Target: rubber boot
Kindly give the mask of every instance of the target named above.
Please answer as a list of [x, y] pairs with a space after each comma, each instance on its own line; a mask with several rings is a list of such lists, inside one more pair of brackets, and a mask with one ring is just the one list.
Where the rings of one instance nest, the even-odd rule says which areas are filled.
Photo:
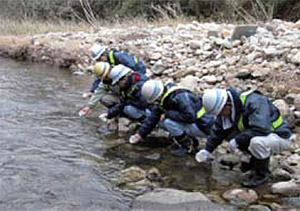
[[174, 142], [176, 147], [175, 149], [171, 151], [172, 154], [176, 156], [184, 156], [188, 154], [190, 154], [194, 151], [193, 142], [191, 138], [189, 137], [184, 133], [183, 135], [175, 137], [173, 139]]
[[253, 170], [253, 166], [256, 164], [254, 164], [255, 160], [254, 162], [254, 158], [252, 155], [249, 162], [243, 161], [241, 161], [241, 165], [240, 168], [241, 172], [245, 173], [246, 172], [252, 170]]
[[252, 176], [242, 183], [242, 184], [244, 187], [253, 188], [261, 185], [268, 181], [269, 177], [269, 157], [265, 159], [256, 159], [256, 158], [252, 156], [253, 158], [254, 165], [253, 166], [254, 173]]

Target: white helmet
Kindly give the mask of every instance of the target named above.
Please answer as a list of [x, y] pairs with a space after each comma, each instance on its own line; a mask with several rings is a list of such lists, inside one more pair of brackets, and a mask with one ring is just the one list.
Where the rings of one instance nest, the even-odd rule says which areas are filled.
[[122, 78], [128, 74], [129, 73], [134, 71], [129, 68], [123, 65], [119, 64], [120, 65], [116, 65], [114, 68], [113, 67], [109, 73], [109, 77], [112, 81], [112, 85], [114, 85]]
[[207, 113], [211, 114], [215, 116], [218, 116], [224, 107], [227, 101], [228, 96], [227, 93], [226, 89], [220, 89], [216, 88], [214, 89], [209, 89], [204, 91], [203, 98], [203, 105]]
[[99, 59], [104, 52], [106, 51], [106, 47], [104, 46], [98, 45], [100, 44], [96, 44], [92, 46], [91, 49], [90, 48], [92, 58], [95, 60]]
[[148, 80], [143, 84], [142, 89], [141, 91], [142, 95], [147, 102], [152, 103], [159, 98], [162, 94], [164, 90], [164, 86], [162, 82], [159, 80]]

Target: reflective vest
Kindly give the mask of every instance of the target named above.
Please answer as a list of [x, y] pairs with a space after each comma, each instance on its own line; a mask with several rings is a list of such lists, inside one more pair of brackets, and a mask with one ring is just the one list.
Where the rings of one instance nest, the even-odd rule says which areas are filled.
[[[276, 120], [272, 121], [271, 127], [271, 131], [273, 131], [280, 126], [281, 126], [282, 122], [283, 122], [282, 117], [280, 114], [279, 116]], [[254, 92], [254, 90], [251, 90], [244, 92], [240, 95], [240, 99], [242, 103], [243, 107], [244, 106], [246, 101], [246, 97], [250, 94]], [[246, 129], [243, 122], [243, 118], [242, 113], [238, 121], [238, 130], [241, 132], [246, 130]]]
[[[109, 58], [109, 62], [113, 68], [115, 65], [114, 51], [110, 51], [109, 53], [109, 57], [107, 58]], [[134, 56], [135, 63], [137, 64], [138, 63], [138, 59]]]
[[[164, 93], [164, 94], [161, 99], [160, 104], [161, 107], [163, 107], [164, 101], [171, 93], [177, 90], [186, 90], [190, 91], [189, 89], [184, 87], [178, 86], [174, 86], [170, 88]], [[203, 107], [198, 111], [197, 112], [197, 119], [201, 118], [205, 113], [205, 108]]]
[[126, 97], [132, 98], [132, 95], [131, 95], [133, 92], [133, 90], [134, 92], [137, 86], [137, 84], [135, 84], [126, 92], [122, 92], [122, 96], [124, 97], [128, 96]]

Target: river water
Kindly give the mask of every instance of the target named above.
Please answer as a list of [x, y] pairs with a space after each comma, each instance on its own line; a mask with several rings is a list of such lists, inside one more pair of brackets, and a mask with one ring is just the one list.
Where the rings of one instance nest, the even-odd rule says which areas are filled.
[[78, 109], [83, 101], [80, 97], [82, 91], [90, 86], [90, 82], [82, 77], [73, 76], [69, 73], [53, 67], [28, 63], [22, 63], [0, 58], [0, 172], [0, 210], [128, 210], [131, 202], [131, 198], [122, 194], [111, 185], [109, 178], [113, 173], [112, 169], [118, 170], [112, 161], [102, 155], [107, 151], [100, 137], [95, 131], [96, 121], [92, 119], [82, 122], [77, 115]]

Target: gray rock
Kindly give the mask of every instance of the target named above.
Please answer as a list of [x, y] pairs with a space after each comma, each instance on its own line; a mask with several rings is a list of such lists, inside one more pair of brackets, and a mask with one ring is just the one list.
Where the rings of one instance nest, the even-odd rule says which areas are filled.
[[238, 205], [246, 205], [254, 202], [258, 199], [258, 195], [257, 194], [254, 190], [250, 189], [240, 188], [242, 189], [234, 189], [226, 191], [222, 196], [225, 200], [229, 201], [231, 204]]
[[273, 184], [271, 188], [272, 192], [273, 193], [277, 193], [281, 194], [286, 195], [300, 194], [300, 180], [293, 180], [295, 179], [285, 182], [281, 182]]
[[163, 74], [164, 70], [166, 69], [162, 63], [160, 59], [159, 61], [154, 64], [151, 69], [151, 72], [155, 75], [159, 75]]
[[237, 26], [235, 29], [231, 38], [232, 40], [236, 40], [241, 38], [243, 36], [249, 37], [255, 34], [257, 29], [257, 26], [252, 26], [248, 25], [250, 26]]
[[169, 210], [196, 210], [201, 211], [201, 210], [205, 211], [212, 210], [229, 210], [233, 208], [217, 205], [211, 202], [206, 196], [199, 192], [188, 192], [172, 189], [156, 189], [152, 192], [147, 193], [136, 198], [131, 209], [135, 211], [152, 210], [158, 211]]
[[271, 209], [266, 206], [260, 205], [252, 205], [248, 207], [247, 210], [248, 211], [271, 211]]
[[291, 58], [291, 62], [296, 64], [300, 64], [300, 53], [299, 51], [296, 55]]
[[193, 49], [197, 49], [201, 48], [201, 47], [203, 44], [203, 42], [199, 40], [191, 40], [189, 43], [190, 48]]

